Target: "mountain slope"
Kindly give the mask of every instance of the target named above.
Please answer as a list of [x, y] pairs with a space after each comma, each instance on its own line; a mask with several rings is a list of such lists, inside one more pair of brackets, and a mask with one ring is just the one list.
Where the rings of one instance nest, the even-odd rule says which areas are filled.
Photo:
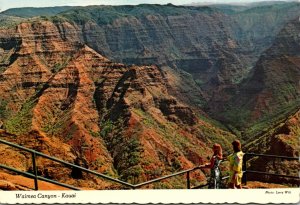
[[88, 45], [100, 53], [114, 60], [128, 64], [155, 64], [161, 66], [167, 66], [176, 69], [183, 70], [191, 74], [202, 90], [206, 91], [206, 98], [209, 99], [214, 93], [212, 90], [219, 93], [217, 88], [224, 89], [220, 86], [230, 86], [241, 80], [248, 67], [241, 64], [242, 59], [246, 65], [249, 60], [240, 52], [241, 48], [234, 38], [234, 30], [239, 29], [237, 24], [231, 20], [229, 16], [225, 15], [217, 9], [206, 7], [186, 7], [170, 5], [139, 5], [137, 6], [95, 7], [89, 7], [67, 11], [61, 14], [61, 17], [77, 24], [79, 30], [82, 31], [81, 36], [82, 40]]
[[225, 116], [238, 126], [242, 127], [251, 128], [245, 132], [246, 135], [254, 136], [260, 131], [275, 122], [284, 119], [288, 115], [299, 109], [300, 103], [300, 86], [299, 88], [300, 64], [300, 40], [299, 36], [300, 28], [300, 24], [297, 18], [286, 25], [278, 35], [272, 46], [261, 56], [254, 69], [253, 76], [242, 85], [237, 95], [231, 99], [231, 103], [228, 109], [223, 116]]
[[[260, 137], [246, 145], [246, 149], [248, 152], [266, 154], [285, 156], [292, 157], [298, 157], [300, 148], [299, 140], [300, 132], [300, 109], [295, 114], [291, 115], [288, 119], [281, 123], [277, 125], [272, 129], [265, 133]], [[271, 172], [279, 174], [294, 176], [298, 176], [298, 171], [300, 167], [298, 160], [283, 160], [271, 158], [259, 157], [253, 159], [249, 161], [250, 166], [249, 169], [266, 172]], [[262, 180], [270, 182], [270, 181], [280, 183], [299, 185], [299, 179], [280, 178], [272, 176], [264, 176], [250, 175], [248, 179]]]
[[[67, 20], [78, 26], [81, 40], [95, 50], [114, 60], [129, 64], [155, 64], [162, 67], [174, 69], [181, 78], [183, 83], [175, 88], [175, 93], [185, 93], [185, 103], [193, 107], [203, 109], [219, 119], [224, 120], [218, 114], [232, 97], [239, 91], [242, 81], [250, 78], [254, 68], [262, 53], [266, 51], [273, 43], [277, 35], [286, 23], [300, 15], [299, 3], [295, 2], [270, 5], [252, 5], [249, 9], [245, 9], [228, 14], [223, 9], [205, 6], [199, 7], [186, 7], [170, 5], [155, 5], [87, 7], [68, 11], [61, 14], [62, 20]], [[187, 89], [194, 83], [193, 89]], [[247, 108], [246, 112], [253, 112]], [[180, 98], [182, 94], [174, 97]]]
[[[203, 163], [211, 153], [210, 145], [218, 141], [224, 145], [224, 149], [228, 150], [234, 136], [204, 121], [200, 120], [197, 113], [170, 95], [168, 91], [169, 83], [163, 71], [154, 66], [128, 66], [110, 61], [80, 41], [80, 37], [74, 35], [77, 27], [66, 22], [59, 25], [38, 19], [33, 22], [21, 23], [15, 30], [7, 31], [11, 35], [2, 35], [3, 58], [8, 59], [3, 61], [0, 85], [1, 103], [1, 119], [4, 129], [18, 136], [27, 136], [34, 131], [40, 135], [68, 145], [74, 158], [78, 158], [91, 169], [114, 176], [133, 183], [139, 182], [179, 170], [192, 167], [196, 164]], [[181, 187], [179, 179], [168, 182]], [[204, 179], [203, 173], [198, 173], [200, 179]], [[66, 158], [63, 153], [57, 157]], [[66, 32], [62, 27], [67, 29], [73, 33]]]
[[278, 34], [288, 22], [294, 19], [300, 15], [300, 6], [299, 2], [267, 2], [267, 4], [259, 3], [257, 5], [253, 4], [253, 6], [249, 5], [250, 8], [240, 12], [236, 12], [230, 15], [237, 23], [241, 27], [241, 32], [237, 34], [237, 38], [239, 43], [243, 45], [246, 51], [259, 58], [260, 54], [270, 47]]
[[10, 28], [15, 26], [26, 19], [18, 17], [16, 17], [7, 15], [0, 13], [0, 27], [1, 29], [6, 28]]

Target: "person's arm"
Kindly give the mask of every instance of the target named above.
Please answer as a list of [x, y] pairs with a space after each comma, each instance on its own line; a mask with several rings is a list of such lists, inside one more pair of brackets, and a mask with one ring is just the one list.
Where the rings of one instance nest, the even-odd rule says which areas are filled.
[[210, 160], [210, 162], [208, 163], [202, 164], [204, 165], [200, 165], [196, 168], [210, 168], [211, 169], [214, 165], [215, 160], [213, 156]]
[[214, 165], [215, 161], [215, 157], [213, 157], [210, 159], [210, 163], [205, 164], [205, 168], [210, 168], [211, 169]]
[[204, 164], [197, 166], [196, 169], [199, 168], [205, 168], [206, 165]]

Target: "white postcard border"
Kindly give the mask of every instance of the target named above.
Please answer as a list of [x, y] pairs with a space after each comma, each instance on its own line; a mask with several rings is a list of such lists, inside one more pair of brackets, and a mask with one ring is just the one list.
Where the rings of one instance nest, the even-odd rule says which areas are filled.
[[217, 190], [207, 189], [194, 189], [190, 190], [186, 189], [170, 190], [112, 190], [90, 191], [0, 191], [0, 204], [14, 204], [18, 203], [23, 204], [27, 203], [38, 204], [43, 203], [48, 204], [56, 203], [60, 204], [65, 203], [120, 203], [124, 204], [135, 203], [140, 204], [155, 203], [153, 204], [162, 203], [166, 204], [173, 203], [183, 203], [187, 204], [196, 203], [239, 203], [243, 204], [248, 203], [274, 203], [278, 204], [287, 203], [299, 203], [300, 199], [300, 188], [287, 188], [283, 189], [278, 189], [221, 189]]

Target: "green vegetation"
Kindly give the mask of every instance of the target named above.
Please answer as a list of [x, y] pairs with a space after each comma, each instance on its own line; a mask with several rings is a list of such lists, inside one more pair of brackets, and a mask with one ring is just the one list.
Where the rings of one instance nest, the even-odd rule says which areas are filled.
[[87, 22], [92, 19], [92, 18], [91, 14], [90, 14], [83, 9], [75, 9], [77, 10], [73, 10], [66, 12], [62, 13], [61, 15], [62, 17], [70, 20], [75, 22], [79, 24], [83, 24]]
[[157, 189], [186, 189], [186, 179], [185, 175], [180, 175], [175, 177], [174, 177], [161, 181], [157, 182], [153, 184], [154, 187], [152, 188]]
[[[0, 66], [1, 64], [4, 65], [8, 65], [10, 60], [11, 55], [15, 52], [15, 48], [9, 48], [11, 49], [6, 49], [8, 50], [3, 52], [3, 54], [1, 51], [0, 62]], [[7, 67], [3, 66], [1, 66], [0, 69], [0, 75], [3, 71], [4, 72]], [[1, 48], [0, 48], [1, 50], [0, 51], [3, 49]], [[15, 43], [14, 41], [13, 43]]]
[[171, 166], [173, 169], [173, 171], [177, 171], [180, 170], [182, 166], [180, 162], [177, 158], [173, 158], [171, 162]]
[[222, 145], [224, 151], [230, 151], [232, 146], [231, 147], [231, 142], [238, 137], [225, 131], [219, 130], [210, 126], [202, 126], [200, 127], [199, 128], [200, 132], [198, 134], [198, 138], [199, 138], [209, 144], [211, 144], [218, 143]]
[[[162, 136], [163, 139], [171, 143], [173, 147], [178, 153], [182, 152], [181, 153], [187, 156], [189, 155], [188, 150], [192, 150], [193, 152], [197, 153], [201, 156], [207, 156], [207, 153], [204, 152], [202, 147], [196, 146], [192, 139], [188, 137], [183, 135], [179, 130], [185, 130], [184, 126], [178, 129], [176, 124], [172, 122], [167, 122], [162, 124], [155, 120], [149, 113], [145, 112], [140, 109], [134, 109], [133, 111], [137, 114], [142, 118], [143, 125], [156, 131], [158, 135]], [[217, 142], [223, 144], [225, 150], [230, 150], [231, 146], [229, 142], [235, 138], [235, 136], [231, 135], [227, 132], [219, 131], [211, 126], [199, 126], [197, 130], [193, 135], [197, 136], [200, 140], [206, 143], [215, 143]], [[170, 164], [166, 159], [166, 156], [162, 155], [159, 155], [160, 161], [165, 162], [166, 169], [165, 171], [169, 172], [174, 172], [182, 169], [182, 166], [179, 160], [178, 161], [179, 154], [173, 153], [173, 157]]]
[[199, 79], [195, 79], [196, 84], [200, 87], [204, 84], [203, 80]]
[[191, 142], [185, 137], [179, 134], [175, 131], [174, 130], [175, 124], [171, 122], [168, 122], [164, 124], [162, 124], [158, 122], [148, 113], [140, 109], [136, 109], [133, 111], [143, 118], [142, 119], [143, 125], [144, 125], [149, 128], [152, 128], [157, 131], [159, 135], [164, 136], [164, 138], [168, 140], [176, 147], [180, 150], [184, 151], [185, 146], [193, 146], [193, 143]]
[[[58, 135], [62, 132], [66, 125], [66, 123], [70, 117], [70, 111], [68, 110], [62, 110], [57, 107], [58, 106], [53, 106], [53, 107], [46, 109], [48, 108], [44, 108], [43, 111], [43, 115], [45, 115], [45, 118], [43, 118], [41, 124], [42, 130], [48, 134], [48, 135], [53, 136]], [[69, 132], [70, 134], [71, 130], [71, 128]]]
[[[297, 2], [288, 2], [290, 3], [268, 5], [262, 6], [258, 5], [249, 9], [239, 12], [233, 13], [233, 17], [236, 21], [241, 27], [246, 35], [247, 36], [242, 35], [239, 37], [244, 38], [254, 38], [255, 41], [259, 40], [263, 40], [265, 36], [269, 36], [269, 38], [273, 38], [281, 29], [284, 24], [291, 19], [296, 18], [299, 14], [300, 8], [300, 4]], [[272, 42], [270, 41], [265, 41], [264, 43]], [[262, 26], [262, 19], [264, 19]], [[258, 44], [253, 44], [256, 45]]]
[[[277, 123], [264, 130], [264, 132], [254, 138], [246, 144], [245, 149], [248, 152], [272, 154], [286, 156], [296, 156], [299, 149], [299, 137], [300, 131], [299, 116], [291, 114], [289, 119]], [[270, 172], [270, 173], [285, 174], [297, 176], [297, 172], [299, 165], [299, 163], [295, 161], [275, 159], [268, 159], [260, 157], [255, 157], [248, 161], [249, 167], [251, 166], [251, 169]], [[259, 176], [259, 180], [266, 180], [266, 178], [268, 182], [272, 182], [283, 184], [287, 183], [289, 187], [290, 186], [298, 186], [298, 182], [292, 179], [285, 178], [284, 181], [271, 177], [267, 178], [263, 176]], [[265, 166], [261, 166], [262, 163]]]
[[195, 79], [192, 74], [182, 70], [181, 70], [177, 73], [179, 73], [181, 82], [179, 86], [182, 91], [188, 94], [188, 98], [190, 99], [193, 104], [201, 108], [205, 108], [207, 105], [207, 103], [203, 96], [200, 94], [201, 92], [200, 88], [203, 83], [200, 79]]
[[279, 2], [275, 3], [273, 2], [268, 5], [266, 5], [258, 4], [258, 5], [244, 11], [241, 12], [244, 13], [248, 13], [252, 14], [255, 13], [259, 13], [274, 12], [288, 9], [300, 6], [300, 4], [296, 2], [291, 2], [287, 3]]
[[214, 11], [214, 8], [204, 7], [191, 7], [175, 6], [170, 4], [165, 6], [152, 4], [140, 4], [142, 5], [132, 6], [128, 5], [122, 6], [92, 6], [81, 8], [74, 9], [60, 14], [68, 19], [77, 23], [82, 24], [89, 21], [93, 21], [100, 25], [104, 25], [111, 24], [115, 20], [119, 18], [125, 17], [130, 18], [138, 18], [144, 16], [150, 15], [171, 16], [182, 15], [186, 15], [190, 14], [191, 15], [196, 14], [200, 12], [206, 13], [210, 13]]
[[228, 128], [224, 126], [225, 125], [220, 122], [208, 116], [209, 115], [198, 114], [197, 117], [203, 121], [208, 123], [223, 130], [228, 131]]
[[68, 57], [64, 58], [63, 57], [64, 61], [60, 63], [60, 62], [54, 64], [54, 65], [51, 69], [52, 73], [57, 73], [61, 71], [61, 70], [67, 66], [71, 59], [71, 58], [70, 56], [66, 56]]
[[37, 16], [52, 16], [57, 14], [71, 9], [75, 8], [77, 7], [64, 6], [60, 6], [62, 7], [54, 7], [36, 8], [32, 7], [20, 8], [14, 8], [4, 11], [0, 13], [3, 14], [10, 16], [20, 17], [25, 18], [29, 18]]
[[66, 21], [66, 19], [59, 15], [57, 15], [49, 17], [49, 21], [50, 20], [55, 24], [62, 23]]
[[[58, 56], [56, 59], [55, 63], [53, 65], [53, 61], [49, 61], [45, 56], [44, 54], [40, 54], [39, 57], [40, 61], [46, 66], [50, 68], [52, 73], [57, 73], [61, 71], [61, 70], [67, 66], [72, 58], [72, 54], [63, 52], [61, 52], [57, 54]], [[42, 44], [44, 50], [46, 51], [48, 48], [43, 45], [45, 44]]]
[[2, 66], [0, 66], [0, 74], [2, 74], [6, 69], [6, 67]]
[[5, 15], [4, 16], [1, 12], [0, 14], [0, 28], [12, 28], [19, 24], [20, 23], [25, 20], [25, 19], [17, 17], [16, 17]]
[[226, 116], [226, 119], [230, 119], [230, 123], [227, 124], [228, 127], [238, 135], [244, 140], [250, 141], [254, 139], [255, 137], [267, 132], [271, 129], [277, 124], [287, 119], [285, 118], [299, 109], [299, 104], [300, 104], [299, 100], [294, 101], [294, 102], [283, 105], [275, 109], [271, 112], [267, 112], [263, 113], [263, 116], [256, 121], [250, 122], [250, 110], [244, 109], [237, 109], [229, 110], [223, 114]]
[[[297, 82], [294, 82], [294, 84], [290, 83], [280, 84], [282, 85], [274, 87], [273, 95], [274, 97], [274, 101], [275, 101], [281, 104], [286, 104], [287, 98], [290, 96], [297, 96], [298, 92], [297, 87]], [[295, 78], [298, 73], [293, 73], [291, 74], [286, 76], [287, 79], [295, 79]], [[298, 99], [300, 102], [300, 98], [298, 95]], [[290, 75], [294, 75], [295, 76], [290, 76]], [[298, 79], [294, 80], [297, 81]]]
[[222, 112], [222, 117], [223, 115], [225, 119], [230, 120], [230, 124], [231, 124], [239, 129], [240, 129], [243, 127], [244, 127], [249, 124], [250, 114], [251, 116], [251, 111], [249, 108], [245, 108], [229, 107], [231, 108], [227, 108], [227, 109], [223, 114]]
[[100, 132], [96, 132], [92, 130], [89, 131], [89, 132], [92, 137], [97, 138], [101, 136]]
[[36, 102], [37, 101], [29, 100], [22, 105], [22, 107], [19, 112], [9, 118], [4, 122], [4, 126], [6, 130], [10, 133], [16, 134], [18, 135], [27, 133], [31, 130], [32, 118], [32, 114], [33, 116], [32, 110]]
[[256, 136], [266, 132], [275, 125], [287, 119], [286, 118], [286, 117], [296, 112], [300, 107], [299, 104], [300, 104], [299, 100], [295, 102], [291, 103], [281, 107], [281, 108], [275, 110], [270, 114], [268, 114], [261, 118], [256, 122], [252, 124], [245, 130], [245, 134], [244, 138], [251, 139]]
[[75, 133], [78, 129], [77, 125], [76, 124], [72, 124], [68, 129], [68, 132], [65, 138], [66, 141], [68, 141], [72, 139]]
[[109, 137], [108, 135], [113, 131], [114, 127], [113, 123], [111, 122], [113, 121], [108, 120], [103, 122], [102, 121], [101, 128], [102, 128], [100, 132], [101, 137], [105, 138]]
[[8, 102], [5, 100], [0, 98], [0, 120], [2, 120], [6, 119], [9, 115], [9, 109], [8, 111], [7, 106]]
[[143, 151], [142, 147], [138, 138], [134, 136], [129, 137], [125, 137], [122, 132], [123, 128], [122, 126], [124, 122], [122, 119], [117, 120], [119, 121], [113, 122], [110, 120], [103, 120], [100, 125], [101, 128], [100, 135], [105, 142], [114, 159], [114, 165], [119, 174], [121, 179], [127, 181], [131, 183], [137, 183], [142, 181], [141, 176], [144, 171], [140, 165], [141, 161], [141, 154]]

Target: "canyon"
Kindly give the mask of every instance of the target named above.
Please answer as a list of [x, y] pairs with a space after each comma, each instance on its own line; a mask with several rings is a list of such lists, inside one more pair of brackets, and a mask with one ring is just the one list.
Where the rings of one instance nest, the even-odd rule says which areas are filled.
[[[1, 138], [65, 160], [131, 183], [139, 183], [207, 162], [212, 153], [211, 146], [216, 142], [222, 144], [225, 153], [231, 152], [231, 142], [237, 138], [243, 142], [245, 151], [274, 154], [280, 149], [280, 155], [299, 156], [297, 140], [299, 136], [300, 79], [300, 23], [298, 19], [300, 14], [300, 4], [296, 2], [261, 5], [237, 9], [233, 6], [190, 6], [158, 5], [63, 7], [53, 13], [53, 9], [34, 9], [33, 14], [27, 9], [15, 9], [0, 13], [0, 114]], [[74, 174], [72, 170], [40, 158], [38, 172], [44, 176], [80, 187], [99, 189], [118, 189], [122, 187], [89, 175]], [[31, 162], [27, 155], [1, 144], [1, 155], [7, 155], [0, 162], [30, 172]], [[147, 188], [181, 188], [185, 178], [177, 178], [164, 183], [158, 183]], [[192, 175], [196, 182], [206, 180], [207, 171], [198, 171]], [[291, 174], [300, 164], [282, 163], [278, 167], [286, 166]], [[254, 169], [262, 162], [251, 160]], [[264, 146], [257, 146], [257, 139], [264, 141]], [[58, 168], [62, 169], [62, 173], [55, 172]], [[289, 131], [281, 133], [286, 126]]]

